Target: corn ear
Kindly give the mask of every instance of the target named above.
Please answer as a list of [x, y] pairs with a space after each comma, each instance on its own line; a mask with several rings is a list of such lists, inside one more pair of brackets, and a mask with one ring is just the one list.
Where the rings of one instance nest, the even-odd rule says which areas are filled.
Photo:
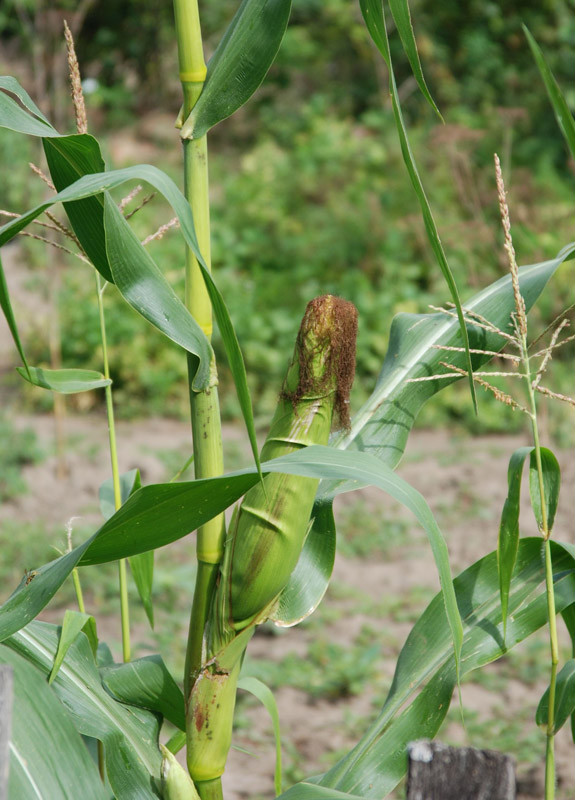
[[[217, 779], [223, 774], [230, 745], [237, 684], [245, 650], [257, 624], [269, 617], [299, 558], [305, 540], [318, 483], [317, 479], [271, 473], [247, 493], [241, 505], [235, 509], [228, 534], [215, 602], [204, 634], [207, 658], [187, 698], [187, 763], [190, 774], [197, 785]], [[348, 398], [354, 373], [357, 312], [351, 303], [326, 294], [309, 303], [300, 328], [294, 352], [267, 439], [261, 453], [262, 460], [272, 459], [312, 444], [327, 444], [335, 412], [344, 426], [349, 424]]]
[[[357, 311], [351, 303], [327, 294], [309, 303], [300, 328], [293, 356], [269, 433], [261, 453], [262, 461], [269, 460], [313, 444], [327, 444], [335, 412], [345, 426], [349, 424], [348, 400], [355, 367], [355, 343], [357, 328]], [[316, 479], [276, 473], [271, 473], [247, 493], [241, 505], [228, 539], [230, 572], [229, 577], [228, 621], [236, 631], [248, 624], [273, 601], [285, 586], [299, 558], [306, 534], [318, 484]]]
[[174, 754], [170, 752], [167, 748], [160, 744], [160, 748], [163, 757], [162, 760], [161, 771], [164, 800], [200, 800], [197, 790], [187, 771], [178, 762]]

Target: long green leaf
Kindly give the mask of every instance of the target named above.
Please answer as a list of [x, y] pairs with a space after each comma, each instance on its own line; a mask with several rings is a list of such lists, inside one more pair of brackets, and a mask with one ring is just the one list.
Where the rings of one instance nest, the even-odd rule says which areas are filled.
[[286, 29], [291, 9], [291, 0], [243, 0], [239, 8], [210, 61], [202, 93], [182, 128], [182, 137], [189, 139], [202, 137], [211, 127], [232, 114], [246, 102], [261, 84], [278, 51]]
[[280, 795], [282, 788], [282, 768], [281, 737], [279, 715], [276, 702], [272, 691], [262, 682], [258, 679], [252, 676], [239, 677], [238, 688], [251, 693], [262, 703], [268, 712], [272, 721], [276, 748], [276, 763], [274, 773], [274, 786], [276, 795]]
[[[434, 736], [447, 712], [455, 683], [450, 630], [445, 615], [441, 595], [437, 595], [413, 628], [400, 654], [391, 688], [380, 715], [353, 750], [324, 775], [314, 780], [326, 788], [367, 798], [382, 798], [395, 787], [406, 771], [406, 743], [419, 737], [428, 714], [433, 718], [433, 724], [427, 728], [426, 735]], [[520, 539], [516, 569], [512, 579], [509, 600], [510, 616], [505, 644], [503, 640], [498, 587], [497, 553], [492, 553], [471, 566], [455, 579], [454, 587], [464, 627], [461, 669], [462, 676], [497, 659], [518, 643], [547, 623], [547, 608], [544, 567], [541, 557], [540, 538]], [[571, 605], [575, 598], [575, 562], [573, 549], [553, 543], [553, 559], [556, 576], [555, 587], [558, 612]], [[299, 788], [297, 798], [307, 800], [308, 794]], [[282, 796], [291, 800], [295, 787]], [[310, 788], [309, 799], [316, 796]]]
[[407, 0], [389, 0], [390, 9], [403, 45], [404, 50], [410, 63], [411, 68], [416, 79], [421, 92], [434, 110], [442, 120], [441, 115], [428, 89], [422, 70], [412, 24], [411, 16]]
[[180, 730], [185, 730], [185, 713], [183, 693], [170, 673], [160, 655], [152, 655], [123, 664], [115, 665], [101, 669], [102, 682], [108, 691], [119, 701], [160, 713]]
[[[49, 123], [43, 121], [32, 115], [4, 92], [0, 90], [0, 127], [4, 127], [20, 133], [42, 137], [56, 137], [60, 135]], [[3, 88], [0, 84], [0, 89]]]
[[[571, 716], [575, 710], [575, 659], [570, 659], [564, 665], [557, 675], [555, 701], [553, 733], [557, 733]], [[545, 728], [548, 722], [549, 706], [549, 688], [547, 688], [538, 706], [536, 713], [536, 724]]]
[[[43, 139], [43, 146], [52, 181], [59, 192], [65, 189], [86, 174], [101, 173], [107, 169], [97, 140], [89, 134], [81, 134], [47, 139]], [[113, 282], [106, 251], [104, 225], [104, 207], [102, 194], [88, 197], [77, 201], [64, 203], [64, 207], [73, 230], [88, 257], [106, 281]]]
[[497, 553], [498, 557], [499, 582], [504, 639], [506, 634], [509, 589], [517, 555], [519, 540], [519, 524], [521, 480], [525, 458], [533, 451], [533, 447], [521, 447], [512, 454], [508, 468], [508, 492], [502, 512], [500, 521]]
[[207, 386], [210, 374], [211, 346], [199, 325], [165, 279], [154, 261], [133, 232], [109, 194], [105, 194], [104, 225], [106, 233], [106, 249], [114, 283], [126, 301], [147, 320], [171, 339], [197, 358], [193, 387], [196, 391]]
[[[67, 710], [77, 730], [84, 735], [103, 741], [107, 777], [117, 800], [155, 800], [159, 796], [159, 785], [161, 756], [158, 747], [159, 722], [156, 716], [149, 712], [119, 703], [108, 694], [103, 687], [90, 645], [84, 634], [80, 634], [73, 643], [52, 685], [53, 689]], [[51, 670], [58, 643], [57, 627], [44, 623], [34, 622], [8, 640], [5, 644], [25, 658], [47, 676]], [[44, 797], [60, 797], [58, 793]], [[46, 748], [49, 738], [43, 743]]]
[[[439, 364], [446, 361], [465, 369], [465, 360], [462, 353], [440, 350], [445, 346], [463, 346], [457, 319], [440, 313], [418, 315], [401, 313], [395, 317], [391, 326], [388, 350], [373, 393], [364, 405], [353, 417], [351, 429], [333, 438], [332, 445], [337, 448], [372, 452], [392, 467], [397, 465], [402, 457], [409, 434], [422, 407], [434, 394], [459, 378], [449, 378], [410, 383], [411, 379], [437, 375], [448, 371]], [[465, 308], [486, 318], [498, 329], [505, 331], [515, 307], [511, 279], [507, 275], [480, 292], [465, 304]], [[558, 268], [575, 250], [575, 245], [569, 245], [555, 259], [520, 268], [519, 273], [520, 288], [528, 310], [532, 308], [549, 280]], [[505, 343], [503, 337], [472, 325], [467, 325], [472, 348], [490, 351], [500, 351]], [[325, 482], [320, 487], [320, 499], [328, 498], [339, 492], [357, 488], [348, 482], [342, 485]], [[478, 369], [490, 360], [491, 356], [472, 353], [474, 369]]]
[[15, 317], [10, 298], [6, 281], [5, 273], [0, 256], [0, 304], [15, 344], [28, 376], [30, 375], [30, 368], [26, 359], [20, 338]]
[[466, 355], [466, 366], [472, 399], [476, 410], [477, 406], [474, 383], [472, 375], [472, 364], [468, 334], [456, 285], [445, 255], [429, 203], [426, 196], [409, 141], [403, 117], [396, 84], [386, 27], [382, 0], [360, 0], [360, 6], [370, 35], [387, 64], [389, 75], [389, 85], [397, 131], [399, 136], [403, 157], [414, 189], [420, 205], [428, 238], [449, 290], [457, 312], [461, 335]]
[[523, 28], [535, 59], [538, 68], [542, 77], [550, 100], [552, 105], [557, 122], [566, 141], [573, 158], [575, 158], [575, 121], [567, 103], [555, 78], [549, 67], [541, 50], [528, 28], [524, 24]]
[[14, 688], [9, 770], [8, 797], [18, 800], [46, 800], [51, 797], [63, 800], [108, 800], [109, 794], [105, 790], [96, 767], [72, 722], [52, 688], [48, 686], [44, 676], [23, 657], [3, 644], [0, 648], [0, 663], [13, 666]]
[[75, 369], [55, 369], [28, 367], [28, 375], [25, 368], [16, 368], [18, 373], [27, 381], [38, 387], [65, 394], [72, 394], [102, 388], [112, 383], [111, 379], [106, 379], [102, 373], [93, 370]]
[[[543, 483], [543, 487], [546, 511], [545, 515], [548, 533], [551, 533], [558, 504], [561, 477], [559, 464], [553, 452], [547, 448], [541, 447], [540, 451]], [[544, 525], [536, 453], [534, 449], [531, 454], [529, 472], [529, 481], [531, 504], [540, 530], [543, 530]]]
[[80, 633], [84, 631], [90, 642], [93, 652], [97, 650], [98, 642], [94, 617], [87, 614], [71, 610], [66, 610], [60, 632], [58, 642], [58, 646], [48, 683], [52, 683], [58, 672], [70, 647]]

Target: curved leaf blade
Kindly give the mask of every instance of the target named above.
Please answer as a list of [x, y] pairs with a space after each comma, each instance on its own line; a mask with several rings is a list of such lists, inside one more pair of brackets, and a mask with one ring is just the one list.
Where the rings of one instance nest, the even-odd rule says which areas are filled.
[[101, 672], [103, 685], [118, 701], [160, 713], [180, 730], [185, 730], [185, 713], [183, 693], [172, 676], [160, 655], [152, 655], [126, 663], [103, 668]]
[[575, 159], [575, 121], [567, 103], [555, 78], [547, 63], [542, 51], [527, 27], [523, 24], [523, 28], [536, 63], [546, 88], [547, 93], [551, 102], [557, 122], [572, 155]]
[[124, 298], [137, 312], [177, 344], [196, 357], [198, 364], [193, 381], [193, 388], [197, 391], [208, 386], [212, 356], [211, 345], [201, 328], [168, 283], [150, 255], [141, 244], [109, 194], [105, 194], [104, 206], [104, 224], [106, 235], [106, 250], [114, 282]]
[[30, 112], [51, 128], [53, 127], [49, 121], [16, 79], [10, 76], [0, 76], [0, 90], [15, 95]]
[[26, 380], [37, 387], [64, 394], [73, 394], [105, 387], [113, 382], [98, 371], [79, 369], [55, 369], [32, 367], [28, 367], [28, 375], [25, 368], [16, 367], [16, 371]]
[[[16, 132], [39, 137], [56, 137], [60, 135], [46, 120], [31, 114], [11, 97], [1, 90], [6, 88], [3, 84], [6, 78], [0, 78], [0, 127], [8, 128]], [[20, 92], [32, 103], [29, 97], [14, 79], [7, 79], [12, 80], [20, 95]], [[14, 88], [7, 91], [13, 92]]]
[[282, 768], [281, 737], [279, 715], [277, 705], [273, 693], [263, 682], [256, 678], [251, 676], [240, 677], [238, 684], [238, 688], [251, 693], [263, 704], [271, 718], [273, 729], [276, 748], [276, 763], [274, 773], [274, 786], [276, 795], [281, 794], [282, 780]]
[[238, 10], [209, 63], [205, 83], [199, 98], [190, 115], [182, 126], [181, 138], [189, 139], [201, 137], [212, 127], [232, 114], [245, 103], [262, 83], [278, 51], [286, 29], [291, 9], [291, 0], [243, 0]]
[[77, 731], [54, 691], [46, 682], [45, 677], [21, 655], [4, 645], [0, 645], [0, 663], [13, 666], [14, 686], [8, 791], [10, 797], [20, 800], [42, 800], [49, 797], [76, 800], [80, 797], [90, 800], [108, 800], [109, 795], [105, 790], [95, 765]]
[[416, 195], [419, 201], [428, 239], [449, 290], [457, 312], [459, 326], [465, 352], [466, 369], [473, 403], [477, 412], [477, 407], [469, 340], [457, 287], [447, 260], [415, 160], [411, 147], [403, 117], [396, 84], [386, 26], [382, 0], [360, 0], [360, 7], [369, 32], [386, 63], [389, 75], [389, 87], [397, 130], [400, 141], [403, 158]]
[[332, 502], [316, 504], [312, 512], [312, 523], [299, 559], [287, 585], [282, 592], [278, 600], [278, 605], [270, 618], [278, 627], [290, 627], [299, 623], [313, 613], [325, 595], [333, 570], [336, 551], [336, 530]]
[[430, 105], [441, 119], [443, 119], [430, 93], [425, 80], [422, 69], [412, 24], [411, 14], [407, 0], [389, 0], [390, 10], [398, 30], [405, 53], [407, 56], [414, 76], [422, 93]]
[[55, 656], [53, 666], [49, 676], [48, 683], [51, 684], [55, 678], [70, 647], [80, 633], [84, 631], [90, 642], [93, 652], [96, 653], [98, 645], [98, 641], [96, 631], [96, 624], [93, 616], [83, 613], [70, 610], [66, 610], [60, 631], [57, 650]]
[[[373, 393], [360, 410], [353, 416], [351, 429], [334, 437], [331, 443], [334, 448], [367, 451], [375, 454], [389, 465], [395, 467], [399, 462], [417, 415], [425, 403], [437, 392], [459, 378], [451, 378], [413, 383], [409, 380], [440, 374], [443, 370], [439, 362], [445, 360], [445, 354], [440, 348], [444, 346], [463, 346], [459, 333], [458, 321], [453, 317], [439, 313], [427, 314], [403, 314], [397, 314], [392, 323], [388, 350]], [[514, 309], [514, 300], [510, 276], [506, 275], [477, 294], [464, 307], [488, 319], [495, 327], [504, 330]], [[528, 310], [532, 308], [547, 283], [559, 266], [575, 252], [575, 245], [571, 244], [554, 259], [524, 267], [519, 270], [520, 288]], [[470, 325], [468, 330], [472, 348], [491, 351], [500, 351], [506, 342], [501, 336]], [[319, 498], [324, 499], [355, 487], [349, 483], [339, 484], [324, 482], [320, 487]], [[449, 360], [455, 365], [465, 369], [463, 353], [449, 352]], [[473, 353], [474, 370], [490, 360], [491, 356]]]
[[4, 270], [1, 258], [0, 259], [0, 304], [18, 352], [23, 363], [26, 374], [30, 376], [30, 368], [26, 359], [20, 338], [14, 313], [12, 306], [8, 289]]
[[505, 640], [507, 618], [509, 589], [516, 560], [519, 541], [519, 524], [521, 480], [525, 458], [533, 451], [533, 447], [520, 447], [511, 456], [508, 468], [508, 492], [503, 508], [500, 522], [497, 553], [503, 630]]
[[[182, 234], [198, 260], [214, 310], [236, 387], [255, 462], [259, 466], [259, 455], [251, 402], [243, 356], [225, 303], [207, 268], [199, 249], [195, 233], [192, 214], [189, 204], [176, 185], [165, 173], [150, 165], [141, 165], [114, 171], [87, 174], [51, 198], [20, 217], [0, 227], [0, 247], [9, 241], [45, 210], [57, 202], [67, 203], [84, 199], [114, 188], [130, 180], [141, 180], [149, 183], [162, 194], [172, 207], [179, 220]], [[106, 270], [101, 270], [106, 280], [113, 279], [106, 261]], [[100, 269], [98, 262], [94, 261], [95, 268]], [[102, 247], [105, 240], [101, 237]]]
[[[451, 637], [440, 594], [432, 601], [411, 631], [400, 654], [391, 688], [380, 715], [353, 750], [316, 781], [322, 786], [368, 798], [381, 798], [393, 789], [405, 771], [407, 760], [405, 756], [407, 743], [417, 737], [422, 718], [414, 714], [411, 728], [402, 723], [411, 706], [423, 696], [421, 711], [433, 710], [433, 695], [442, 679], [446, 687], [455, 686], [452, 658]], [[503, 641], [498, 588], [498, 574], [496, 553], [492, 553], [475, 563], [454, 580], [457, 600], [464, 626], [464, 635], [461, 662], [461, 676], [498, 658], [536, 630], [547, 624], [547, 608], [544, 567], [541, 557], [541, 542], [539, 538], [520, 539], [516, 570], [512, 579], [509, 601], [510, 614], [506, 642]], [[572, 604], [575, 597], [575, 561], [572, 553], [562, 546], [554, 544], [553, 564], [557, 572], [555, 586], [558, 612]], [[436, 733], [449, 705], [449, 701], [436, 709], [434, 728], [428, 730], [429, 737]], [[420, 690], [422, 686], [434, 688], [428, 695], [429, 706], [425, 700], [426, 689]], [[398, 752], [404, 756], [402, 766], [398, 760]]]
[[543, 514], [541, 498], [541, 490], [535, 448], [531, 454], [529, 472], [529, 483], [531, 503], [540, 531], [543, 531], [546, 525], [547, 532], [551, 534], [558, 504], [560, 485], [560, 466], [553, 452], [547, 448], [541, 447], [540, 452], [543, 482], [543, 491], [545, 503], [545, 520]]

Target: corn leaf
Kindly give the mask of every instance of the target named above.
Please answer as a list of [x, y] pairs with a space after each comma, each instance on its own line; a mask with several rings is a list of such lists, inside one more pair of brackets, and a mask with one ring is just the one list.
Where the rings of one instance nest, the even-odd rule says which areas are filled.
[[498, 562], [500, 595], [504, 640], [506, 633], [509, 589], [517, 554], [519, 534], [520, 495], [522, 472], [525, 459], [532, 451], [533, 447], [521, 447], [514, 452], [510, 459], [508, 470], [508, 492], [501, 515], [498, 542]]
[[19, 335], [18, 329], [9, 294], [3, 264], [0, 256], [0, 304], [15, 344], [23, 364], [27, 376], [30, 376], [30, 368], [27, 362]]
[[[8, 76], [0, 76], [0, 91], [9, 93], [17, 97], [24, 106], [36, 117], [40, 119], [45, 125], [54, 130], [51, 124], [32, 99], [15, 78]], [[12, 99], [8, 97], [7, 99]]]
[[98, 643], [95, 620], [93, 616], [83, 613], [70, 610], [66, 610], [61, 628], [59, 633], [58, 646], [55, 657], [53, 666], [48, 681], [50, 685], [55, 678], [71, 645], [83, 630], [86, 635], [94, 653], [97, 651]]
[[[558, 504], [560, 485], [560, 469], [558, 461], [552, 451], [547, 448], [541, 447], [540, 451], [543, 483], [543, 489], [545, 505], [545, 519], [548, 533], [552, 531], [553, 525]], [[529, 476], [529, 481], [531, 504], [540, 530], [544, 530], [544, 521], [541, 498], [541, 489], [539, 483], [539, 475], [535, 450], [533, 449], [530, 459]]]
[[0, 663], [12, 665], [14, 686], [12, 720], [9, 750], [9, 777], [6, 797], [22, 800], [40, 800], [44, 798], [60, 798], [64, 800], [108, 800], [109, 794], [104, 788], [96, 766], [77, 731], [54, 691], [47, 683], [44, 674], [27, 661], [24, 657], [2, 644], [0, 648]]
[[[473, 404], [477, 411], [475, 390], [472, 374], [472, 363], [468, 336], [457, 288], [445, 255], [429, 203], [426, 196], [409, 141], [403, 117], [396, 84], [386, 27], [382, 0], [360, 0], [360, 5], [369, 33], [385, 61], [389, 71], [389, 86], [398, 135], [405, 164], [420, 205], [428, 238], [451, 295], [456, 308], [462, 340], [466, 356], [465, 361]], [[402, 28], [405, 36], [405, 24]]]
[[185, 713], [183, 693], [172, 676], [160, 655], [152, 655], [123, 664], [116, 664], [101, 669], [102, 684], [118, 701], [159, 713], [181, 730], [185, 730]]
[[323, 598], [332, 575], [336, 550], [336, 530], [332, 502], [315, 504], [312, 514], [312, 523], [297, 564], [285, 588], [279, 596], [277, 608], [269, 618], [281, 627], [289, 627], [297, 624], [313, 613]]
[[93, 370], [75, 369], [55, 369], [28, 367], [28, 374], [25, 368], [16, 368], [17, 372], [27, 381], [38, 387], [64, 394], [73, 394], [105, 387], [112, 383], [111, 379], [106, 379], [102, 373]]
[[279, 715], [277, 705], [272, 691], [260, 680], [252, 676], [239, 677], [238, 688], [252, 694], [264, 705], [270, 716], [273, 728], [276, 750], [276, 763], [274, 773], [274, 787], [277, 796], [281, 793], [282, 781], [282, 766], [281, 743], [281, 737]]
[[412, 24], [411, 16], [407, 0], [389, 0], [389, 6], [399, 34], [402, 42], [403, 48], [408, 58], [411, 68], [419, 86], [420, 90], [428, 102], [441, 119], [441, 115], [429, 91], [423, 75]]
[[231, 115], [246, 102], [261, 84], [278, 51], [286, 29], [291, 9], [291, 0], [243, 0], [236, 14], [209, 62], [207, 74], [202, 92], [190, 115], [184, 123], [181, 134], [183, 138], [199, 138], [217, 123]]
[[[158, 747], [159, 721], [154, 714], [131, 706], [127, 707], [113, 699], [103, 687], [90, 645], [84, 634], [79, 634], [68, 650], [67, 656], [51, 686], [67, 711], [79, 733], [103, 741], [106, 772], [115, 797], [119, 800], [157, 800], [159, 793], [153, 786], [159, 786], [161, 756]], [[47, 677], [50, 673], [58, 644], [58, 632], [56, 626], [45, 623], [34, 622], [7, 640], [6, 645], [28, 661]], [[66, 764], [66, 751], [58, 753], [59, 758]], [[54, 794], [42, 794], [43, 797], [61, 797], [58, 791]], [[44, 749], [52, 741], [49, 735], [44, 741]], [[83, 791], [74, 797], [83, 797]]]
[[[52, 180], [57, 190], [62, 191], [86, 174], [101, 173], [107, 169], [97, 140], [89, 134], [81, 134], [47, 139], [43, 139], [44, 151]], [[64, 203], [64, 207], [72, 228], [89, 259], [107, 282], [113, 282], [105, 245], [103, 194], [87, 197], [77, 201]]]
[[[404, 775], [407, 763], [406, 748], [408, 742], [421, 736], [423, 720], [427, 737], [435, 735], [446, 713], [456, 683], [452, 657], [451, 633], [446, 619], [441, 596], [437, 594], [411, 631], [398, 659], [392, 685], [380, 714], [353, 750], [324, 775], [313, 780], [326, 788], [367, 798], [381, 798], [391, 792]], [[492, 553], [475, 563], [455, 579], [454, 586], [464, 628], [461, 668], [462, 676], [493, 661], [547, 623], [547, 611], [544, 568], [540, 555], [540, 538], [520, 539], [516, 570], [512, 579], [509, 600], [510, 615], [506, 642], [503, 641], [498, 586], [497, 553]], [[559, 613], [573, 603], [575, 596], [575, 549], [553, 543], [553, 559], [556, 572], [555, 589]], [[309, 794], [298, 789], [296, 797], [302, 799], [320, 797], [310, 788]], [[292, 800], [295, 787], [281, 796]], [[432, 725], [424, 724], [428, 714], [432, 717]]]
[[[376, 455], [390, 466], [395, 467], [402, 457], [409, 434], [422, 407], [434, 394], [459, 378], [450, 378], [408, 383], [412, 379], [449, 372], [439, 362], [445, 361], [465, 369], [464, 353], [440, 350], [444, 346], [463, 346], [457, 319], [441, 313], [425, 314], [401, 314], [395, 317], [391, 326], [388, 350], [373, 393], [360, 410], [353, 416], [351, 430], [335, 436], [331, 443], [335, 448], [365, 451]], [[465, 308], [482, 315], [497, 328], [505, 331], [515, 307], [510, 277], [506, 275], [480, 292], [465, 304]], [[520, 268], [519, 273], [520, 288], [528, 310], [532, 308], [549, 280], [558, 268], [575, 250], [575, 245], [569, 245], [555, 259]], [[506, 341], [500, 336], [468, 323], [467, 327], [472, 348], [482, 350], [499, 351]], [[342, 491], [347, 491], [358, 487], [348, 482], [339, 484], [325, 481], [320, 487], [319, 499], [327, 499]], [[491, 356], [472, 353], [474, 370], [490, 361]]]
[[555, 78], [549, 67], [541, 50], [536, 41], [526, 26], [524, 24], [523, 28], [535, 59], [538, 68], [542, 77], [560, 129], [566, 141], [573, 158], [575, 158], [575, 121], [567, 103]]
[[[564, 665], [557, 675], [556, 680], [556, 690], [555, 699], [553, 733], [557, 733], [571, 716], [575, 710], [575, 659], [570, 659]], [[549, 709], [549, 688], [547, 688], [539, 703], [536, 713], [536, 724], [546, 729], [548, 721]]]
[[[116, 511], [114, 491], [113, 477], [103, 482], [99, 489], [99, 498], [100, 510], [105, 520], [108, 520]], [[138, 469], [133, 469], [124, 473], [119, 476], [121, 503], [123, 505], [134, 491], [141, 488], [141, 481], [140, 474]]]

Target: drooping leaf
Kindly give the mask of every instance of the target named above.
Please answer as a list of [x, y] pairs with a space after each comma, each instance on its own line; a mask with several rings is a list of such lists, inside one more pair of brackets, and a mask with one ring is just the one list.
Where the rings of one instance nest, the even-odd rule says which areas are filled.
[[[556, 676], [556, 690], [554, 708], [554, 714], [553, 733], [557, 733], [571, 716], [575, 710], [575, 659], [569, 659]], [[536, 724], [547, 729], [549, 710], [549, 688], [547, 688], [539, 703], [536, 713]]]
[[16, 368], [21, 377], [38, 387], [65, 394], [72, 394], [102, 388], [112, 383], [111, 379], [106, 379], [102, 373], [93, 370], [75, 369], [56, 369], [28, 367], [28, 375], [25, 368]]
[[[404, 774], [407, 765], [406, 748], [408, 742], [418, 738], [428, 714], [433, 721], [426, 731], [427, 736], [434, 736], [447, 712], [455, 683], [450, 630], [446, 620], [442, 599], [439, 594], [432, 601], [411, 631], [398, 659], [392, 686], [379, 716], [355, 747], [324, 775], [313, 780], [326, 788], [367, 798], [382, 798], [395, 787]], [[539, 538], [520, 539], [517, 561], [510, 588], [507, 639], [503, 642], [498, 586], [497, 553], [492, 553], [475, 563], [455, 579], [454, 587], [464, 627], [461, 669], [462, 676], [495, 660], [535, 631], [547, 624], [547, 607], [544, 566], [540, 556], [541, 542]], [[555, 588], [558, 612], [572, 604], [575, 597], [575, 550], [553, 542], [553, 560], [556, 573]], [[301, 787], [296, 796], [302, 800], [315, 797], [314, 791], [301, 793]], [[281, 796], [294, 800], [295, 787]]]
[[[44, 150], [51, 177], [57, 191], [62, 191], [85, 175], [104, 172], [106, 167], [98, 141], [90, 134], [81, 134], [43, 140]], [[88, 257], [106, 281], [113, 282], [112, 276], [107, 256], [105, 244], [103, 195], [96, 195], [63, 204], [72, 228]]]
[[[410, 314], [400, 313], [392, 321], [388, 350], [373, 393], [360, 410], [354, 414], [350, 431], [333, 436], [332, 445], [337, 448], [359, 450], [373, 453], [393, 468], [398, 464], [403, 454], [409, 433], [421, 408], [434, 394], [459, 378], [450, 378], [411, 383], [411, 379], [438, 375], [448, 371], [438, 362], [445, 361], [465, 369], [465, 360], [462, 353], [441, 350], [442, 346], [464, 346], [459, 334], [457, 318], [440, 313], [426, 314]], [[515, 307], [510, 277], [506, 275], [480, 292], [465, 304], [465, 308], [486, 318], [498, 329], [505, 331]], [[533, 306], [549, 280], [563, 261], [572, 256], [575, 245], [569, 245], [553, 260], [519, 268], [520, 288], [528, 311]], [[467, 325], [472, 349], [499, 351], [505, 344], [503, 337], [472, 325]], [[323, 481], [319, 494], [320, 499], [332, 497], [339, 492], [357, 488], [348, 482], [342, 485]], [[489, 361], [491, 356], [473, 353], [473, 365], [476, 370]]]
[[[395, 120], [403, 157], [412, 184], [420, 205], [429, 242], [448, 287], [457, 312], [461, 336], [466, 356], [465, 360], [471, 394], [475, 409], [477, 409], [474, 381], [472, 375], [472, 364], [469, 340], [458, 291], [445, 254], [433, 216], [417, 167], [409, 141], [398, 95], [388, 38], [382, 0], [360, 0], [360, 5], [369, 33], [385, 61], [388, 68], [389, 78], [389, 86]], [[406, 36], [405, 24], [402, 28]]]
[[19, 800], [42, 800], [46, 798], [60, 798], [64, 800], [108, 800], [109, 795], [105, 790], [96, 767], [69, 716], [54, 691], [47, 683], [44, 675], [23, 657], [4, 645], [0, 645], [0, 663], [12, 665], [14, 688], [12, 708], [12, 723], [9, 748], [10, 752], [8, 792], [7, 797]]
[[[81, 632], [70, 647], [66, 657], [51, 687], [67, 710], [77, 731], [103, 742], [107, 777], [117, 800], [158, 800], [161, 758], [158, 746], [159, 722], [155, 715], [144, 710], [126, 706], [113, 699], [103, 687], [90, 645], [86, 637]], [[46, 623], [34, 622], [10, 638], [5, 644], [30, 662], [47, 677], [50, 673], [58, 644], [57, 627]], [[81, 792], [75, 797], [84, 797]]]
[[279, 627], [289, 627], [300, 622], [312, 613], [320, 603], [327, 589], [333, 571], [336, 549], [336, 531], [332, 503], [328, 502], [315, 505], [312, 514], [312, 524], [299, 559], [287, 585], [280, 595], [277, 608], [270, 617]]
[[167, 336], [197, 358], [198, 363], [192, 387], [197, 391], [208, 386], [212, 353], [210, 343], [199, 325], [168, 283], [150, 255], [141, 244], [109, 194], [105, 194], [104, 223], [106, 234], [106, 249], [114, 282], [124, 298], [135, 310]]
[[7, 92], [17, 97], [24, 106], [35, 116], [45, 123], [48, 127], [53, 128], [49, 121], [16, 79], [10, 76], [0, 76], [0, 91]]
[[24, 366], [26, 373], [30, 375], [30, 368], [27, 362], [19, 335], [18, 329], [9, 294], [3, 264], [0, 256], [0, 304], [17, 349]]
[[390, 9], [402, 42], [403, 48], [407, 56], [415, 78], [422, 93], [431, 106], [441, 119], [441, 115], [429, 91], [424, 78], [412, 24], [408, 0], [389, 0]]
[[98, 645], [98, 639], [96, 631], [96, 624], [93, 616], [83, 613], [71, 610], [66, 610], [61, 628], [59, 634], [58, 645], [52, 669], [50, 673], [48, 682], [51, 684], [55, 678], [71, 645], [82, 631], [86, 634], [94, 653], [96, 653]]
[[538, 68], [543, 80], [557, 120], [560, 129], [566, 141], [573, 158], [575, 158], [575, 122], [572, 114], [557, 82], [546, 61], [542, 51], [527, 27], [523, 24], [523, 28], [535, 59]]
[[123, 664], [115, 664], [101, 669], [102, 682], [107, 689], [118, 701], [159, 713], [181, 730], [185, 730], [185, 713], [183, 693], [169, 671], [160, 655], [152, 655]]
[[[237, 391], [255, 462], [259, 466], [259, 455], [250, 396], [242, 353], [225, 303], [207, 268], [199, 250], [189, 204], [173, 181], [163, 172], [150, 165], [141, 165], [109, 172], [86, 175], [51, 198], [20, 217], [0, 227], [0, 247], [11, 239], [42, 212], [57, 202], [69, 203], [100, 194], [131, 180], [141, 180], [149, 183], [162, 194], [170, 204], [179, 219], [182, 233], [199, 262], [220, 331]], [[104, 248], [105, 242], [97, 225], [92, 234]], [[106, 261], [106, 269], [101, 272], [107, 281], [113, 279]], [[64, 151], [66, 156], [73, 157], [74, 149]], [[160, 315], [159, 322], [163, 331], [164, 321]], [[153, 276], [148, 275], [147, 280], [159, 276], [155, 271]], [[108, 231], [108, 239], [114, 235], [114, 231]], [[157, 287], [159, 292], [166, 291], [161, 287]], [[98, 262], [94, 261], [96, 268], [100, 269]], [[63, 138], [59, 142], [60, 146], [64, 145]]]
[[509, 589], [517, 554], [519, 539], [519, 524], [521, 480], [525, 458], [532, 452], [533, 447], [521, 447], [514, 452], [510, 459], [508, 470], [508, 492], [501, 515], [498, 542], [498, 560], [499, 582], [504, 639], [506, 632]]
[[[551, 532], [557, 508], [560, 488], [560, 469], [558, 461], [552, 451], [547, 448], [541, 447], [540, 451], [542, 472], [543, 490], [545, 501], [545, 522], [549, 533]], [[529, 481], [531, 504], [540, 530], [544, 530], [544, 523], [541, 499], [541, 490], [535, 449], [534, 448], [530, 458]]]
[[262, 83], [278, 51], [286, 29], [291, 9], [291, 0], [243, 0], [230, 25], [209, 62], [207, 74], [202, 92], [190, 115], [183, 125], [181, 133], [184, 139], [200, 138], [212, 127], [232, 114], [245, 103]]
[[[20, 133], [43, 137], [51, 137], [60, 135], [47, 120], [16, 80], [8, 76], [1, 76], [0, 81], [0, 127], [4, 127]], [[17, 95], [22, 102], [29, 110], [25, 109], [13, 98], [8, 95], [6, 91]]]
[[273, 693], [263, 682], [256, 678], [251, 676], [245, 676], [239, 678], [238, 685], [239, 689], [250, 692], [264, 705], [270, 716], [273, 728], [276, 748], [276, 762], [274, 774], [274, 787], [277, 796], [281, 793], [282, 781], [282, 768], [281, 737], [279, 715], [276, 702]]

